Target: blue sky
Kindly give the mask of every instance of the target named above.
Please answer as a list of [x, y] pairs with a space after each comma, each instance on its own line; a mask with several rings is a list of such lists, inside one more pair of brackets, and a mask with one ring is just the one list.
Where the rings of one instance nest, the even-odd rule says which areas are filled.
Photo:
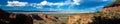
[[54, 11], [67, 12], [93, 12], [101, 10], [103, 7], [115, 1], [116, 0], [19, 0], [15, 1], [11, 0], [7, 1], [9, 0], [0, 0], [0, 8], [2, 8], [4, 10], [21, 10], [30, 11], [34, 10], [39, 11]]

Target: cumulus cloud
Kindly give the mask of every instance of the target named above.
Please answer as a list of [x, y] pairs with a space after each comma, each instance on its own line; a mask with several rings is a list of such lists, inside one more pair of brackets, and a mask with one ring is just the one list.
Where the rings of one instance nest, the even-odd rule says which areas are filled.
[[8, 2], [7, 6], [26, 6], [28, 3], [27, 2], [23, 2], [15, 1], [8, 1], [7, 4]]
[[107, 0], [102, 0], [105, 1], [109, 1]]
[[73, 0], [74, 2], [74, 4], [79, 5], [80, 0]]
[[82, 0], [68, 0], [64, 2], [63, 2], [51, 3], [53, 2], [43, 1], [39, 3], [31, 3], [25, 2], [13, 1], [8, 1], [7, 4], [8, 2], [7, 6], [30, 6], [38, 8], [44, 8], [42, 7], [46, 5], [49, 6], [57, 6], [58, 9], [60, 6], [68, 5], [72, 6], [73, 5], [79, 5], [79, 2]]
[[[71, 5], [72, 6], [72, 5], [79, 5], [80, 0], [73, 0], [74, 2], [71, 1], [71, 0], [68, 0], [64, 2], [52, 3], [53, 2], [43, 1], [39, 3], [31, 4], [33, 6], [38, 8], [42, 8], [42, 6], [46, 5], [51, 6], [54, 5], [57, 6], [57, 7], [64, 6], [64, 5]], [[68, 2], [69, 1], [69, 2]]]
[[44, 5], [45, 5], [49, 2], [46, 1], [44, 1], [39, 4]]
[[[68, 2], [63, 2], [55, 3], [44, 1], [43, 1], [39, 4], [44, 5], [66, 5], [73, 4], [73, 3], [77, 5], [78, 3], [79, 5], [80, 0], [72, 0], [75, 2], [70, 2], [66, 3]], [[69, 1], [70, 0], [68, 0], [68, 1]]]

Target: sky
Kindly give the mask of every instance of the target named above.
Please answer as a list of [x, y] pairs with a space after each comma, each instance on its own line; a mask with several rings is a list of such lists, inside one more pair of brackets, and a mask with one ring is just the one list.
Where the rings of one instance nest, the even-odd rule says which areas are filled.
[[116, 0], [15, 0], [17, 1], [9, 0], [0, 0], [0, 8], [1, 8], [6, 11], [7, 10], [18, 10], [31, 11], [52, 11], [65, 12], [95, 12], [101, 10], [104, 6], [108, 5]]

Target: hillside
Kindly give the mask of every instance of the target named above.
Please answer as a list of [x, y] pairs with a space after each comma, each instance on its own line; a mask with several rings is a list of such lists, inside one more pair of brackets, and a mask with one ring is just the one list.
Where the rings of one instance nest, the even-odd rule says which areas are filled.
[[41, 13], [35, 14], [20, 14], [8, 13], [6, 12], [1, 9], [0, 10], [0, 24], [120, 24], [119, 21], [120, 23], [120, 0], [117, 0], [117, 1], [105, 7], [100, 11], [93, 13], [84, 13], [70, 14], [39, 14]]
[[[116, 6], [117, 5], [111, 5], [108, 7], [106, 7], [102, 9], [102, 10], [95, 13], [87, 13], [79, 14], [75, 16], [71, 17], [69, 17], [68, 22], [68, 24], [120, 24], [119, 21], [120, 23], [120, 5]], [[112, 6], [112, 7], [111, 8], [111, 6]]]

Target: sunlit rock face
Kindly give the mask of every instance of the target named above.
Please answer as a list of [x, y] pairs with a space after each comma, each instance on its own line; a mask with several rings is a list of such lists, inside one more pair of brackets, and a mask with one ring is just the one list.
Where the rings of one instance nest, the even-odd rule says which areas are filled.
[[45, 14], [20, 14], [8, 13], [4, 11], [1, 9], [0, 10], [0, 24], [31, 24], [36, 23], [34, 22], [40, 20], [44, 21], [49, 20], [46, 22], [53, 21], [57, 21], [58, 19], [58, 17], [53, 16], [49, 16]]
[[1, 4], [0, 7], [4, 10], [8, 12], [33, 12], [46, 13], [84, 13], [95, 12], [100, 10], [105, 6], [115, 1], [116, 0], [34, 0], [34, 2], [31, 0], [24, 0], [10, 1], [6, 1], [8, 0], [4, 1], [6, 3], [2, 3], [3, 1], [4, 0], [1, 0], [0, 4]]

